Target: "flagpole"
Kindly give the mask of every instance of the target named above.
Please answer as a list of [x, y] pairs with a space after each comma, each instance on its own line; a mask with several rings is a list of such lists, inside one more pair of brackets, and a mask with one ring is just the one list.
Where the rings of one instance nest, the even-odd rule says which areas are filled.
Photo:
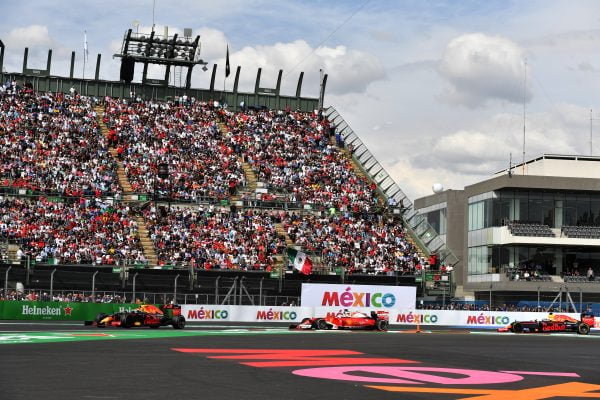
[[88, 31], [84, 30], [84, 40], [83, 59], [83, 64], [82, 79], [85, 79], [85, 71], [87, 55], [87, 32]]
[[226, 57], [226, 61], [224, 78], [223, 85], [223, 103], [225, 103], [225, 99], [226, 97], [225, 92], [226, 84], [226, 80], [228, 77], [230, 73], [229, 54], [229, 49], [227, 44]]

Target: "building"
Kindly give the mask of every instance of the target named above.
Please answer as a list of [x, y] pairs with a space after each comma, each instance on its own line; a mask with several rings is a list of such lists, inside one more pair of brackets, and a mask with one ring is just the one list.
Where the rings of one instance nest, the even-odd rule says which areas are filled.
[[[456, 296], [468, 299], [486, 299], [494, 297], [495, 302], [507, 302], [517, 298], [546, 299], [561, 293], [561, 300], [569, 294], [574, 301], [599, 301], [600, 291], [600, 157], [553, 155], [548, 154], [496, 173], [491, 178], [466, 187], [462, 190], [448, 190], [415, 200], [415, 209], [444, 239], [448, 248], [459, 258], [455, 271]], [[591, 280], [588, 276], [590, 267], [595, 275]]]

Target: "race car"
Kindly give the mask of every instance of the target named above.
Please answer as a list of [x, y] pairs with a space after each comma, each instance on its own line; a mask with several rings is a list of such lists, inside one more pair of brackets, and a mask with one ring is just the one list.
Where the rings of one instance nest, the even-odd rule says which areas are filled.
[[499, 332], [528, 333], [546, 333], [569, 332], [575, 332], [582, 335], [587, 335], [591, 329], [589, 328], [594, 326], [594, 316], [583, 316], [581, 321], [567, 315], [557, 314], [550, 313], [547, 319], [528, 321], [516, 321], [508, 325], [507, 327], [498, 329]]
[[350, 330], [368, 330], [387, 331], [389, 324], [389, 313], [385, 311], [371, 311], [370, 315], [360, 312], [350, 312], [346, 311], [333, 315], [329, 315], [324, 318], [305, 318], [298, 324], [293, 324], [289, 326], [290, 329], [303, 330], [341, 330], [345, 329]]
[[169, 304], [161, 306], [160, 308], [150, 304], [143, 304], [133, 311], [125, 312], [119, 312], [111, 315], [102, 313], [98, 314], [94, 321], [86, 321], [85, 325], [95, 325], [98, 327], [120, 327], [124, 328], [141, 327], [159, 328], [161, 326], [165, 326], [172, 325], [174, 329], [183, 329], [185, 326], [185, 318], [181, 314], [181, 306], [177, 305]]

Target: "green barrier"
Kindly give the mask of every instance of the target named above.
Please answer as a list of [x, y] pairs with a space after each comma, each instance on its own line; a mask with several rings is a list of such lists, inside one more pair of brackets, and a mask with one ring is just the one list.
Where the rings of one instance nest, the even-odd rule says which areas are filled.
[[0, 319], [5, 320], [40, 320], [73, 321], [89, 321], [94, 320], [96, 315], [100, 313], [112, 314], [117, 312], [130, 311], [139, 307], [135, 304], [103, 303], [58, 302], [24, 301], [0, 301]]

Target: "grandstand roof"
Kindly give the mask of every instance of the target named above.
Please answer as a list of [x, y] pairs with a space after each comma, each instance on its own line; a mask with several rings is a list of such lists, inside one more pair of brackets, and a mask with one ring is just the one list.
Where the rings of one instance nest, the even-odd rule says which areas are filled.
[[[600, 156], [567, 155], [551, 154], [543, 154], [543, 155], [519, 164], [512, 166], [511, 171], [513, 175], [551, 176], [560, 177], [591, 178], [600, 179]], [[496, 176], [508, 173], [508, 168], [494, 173], [494, 176]]]

